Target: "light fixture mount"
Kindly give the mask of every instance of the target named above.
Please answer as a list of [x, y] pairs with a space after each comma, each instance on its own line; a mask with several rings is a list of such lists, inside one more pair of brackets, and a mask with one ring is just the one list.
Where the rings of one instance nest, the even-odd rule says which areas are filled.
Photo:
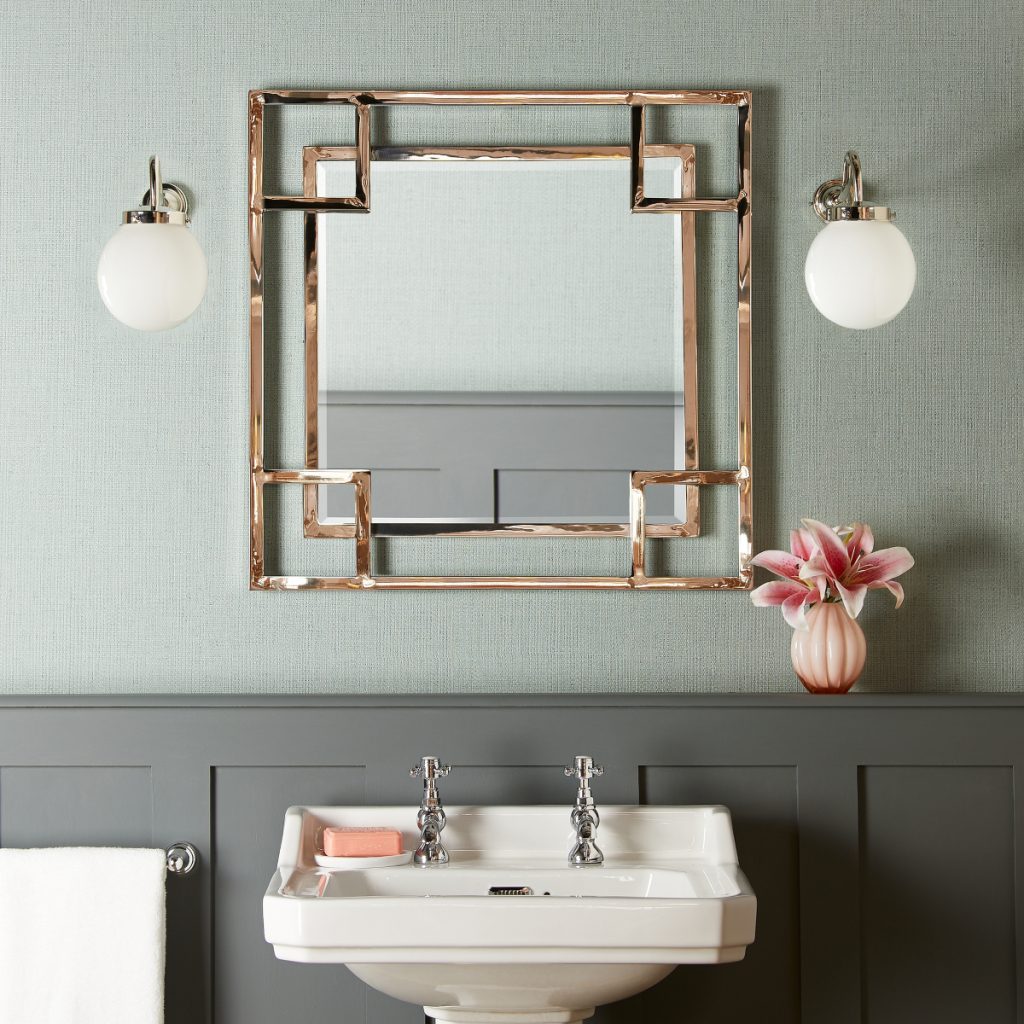
[[[158, 157], [152, 156], [149, 161], [149, 188], [144, 195], [138, 207], [123, 212], [123, 224], [168, 224], [185, 226], [189, 224], [187, 197], [180, 187], [172, 183], [162, 182]], [[158, 197], [159, 201], [155, 201], [154, 197]]]
[[895, 220], [895, 213], [890, 207], [864, 203], [861, 166], [858, 154], [849, 150], [845, 156], [843, 178], [828, 180], [817, 187], [812, 200], [812, 205], [817, 216], [826, 223], [841, 221], [866, 221], [891, 222]]

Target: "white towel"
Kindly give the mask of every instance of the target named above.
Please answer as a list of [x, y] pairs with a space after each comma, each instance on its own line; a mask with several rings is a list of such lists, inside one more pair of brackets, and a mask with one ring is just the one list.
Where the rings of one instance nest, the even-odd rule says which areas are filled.
[[5, 1024], [161, 1024], [163, 1019], [165, 940], [165, 852], [161, 850], [104, 848], [59, 848], [30, 850], [0, 849], [0, 1023]]

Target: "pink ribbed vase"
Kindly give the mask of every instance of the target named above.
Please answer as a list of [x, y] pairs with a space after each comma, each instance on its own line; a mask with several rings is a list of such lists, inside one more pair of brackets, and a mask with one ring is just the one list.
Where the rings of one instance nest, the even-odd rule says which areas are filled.
[[866, 640], [861, 627], [847, 612], [843, 604], [829, 603], [818, 603], [807, 612], [807, 630], [794, 629], [791, 644], [791, 659], [797, 675], [807, 690], [813, 693], [845, 693], [852, 687], [862, 672], [866, 656]]

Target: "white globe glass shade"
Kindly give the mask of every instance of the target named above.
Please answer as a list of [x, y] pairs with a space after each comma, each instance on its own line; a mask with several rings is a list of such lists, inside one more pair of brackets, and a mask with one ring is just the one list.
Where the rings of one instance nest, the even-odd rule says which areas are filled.
[[916, 263], [910, 246], [902, 232], [892, 222], [874, 221], [835, 221], [827, 224], [812, 242], [805, 262], [805, 284], [815, 307], [828, 319], [844, 327], [855, 329], [868, 329], [882, 325], [897, 316], [910, 299], [916, 280]]
[[167, 224], [124, 224], [113, 235], [101, 253], [97, 273], [100, 294], [109, 311], [121, 322], [133, 328], [146, 331], [161, 331], [177, 326], [196, 311], [205, 293], [207, 282], [207, 264], [202, 250], [187, 226]]

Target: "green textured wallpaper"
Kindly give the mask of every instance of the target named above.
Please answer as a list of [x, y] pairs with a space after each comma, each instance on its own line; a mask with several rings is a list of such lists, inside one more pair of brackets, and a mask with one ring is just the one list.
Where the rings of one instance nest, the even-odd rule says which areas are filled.
[[[789, 631], [775, 612], [754, 610], [743, 593], [250, 593], [247, 587], [247, 246], [245, 212], [245, 96], [250, 87], [751, 87], [754, 98], [754, 277], [756, 546], [778, 546], [801, 515], [871, 521], [882, 544], [905, 543], [917, 557], [902, 611], [874, 594], [862, 619], [870, 644], [862, 690], [1022, 690], [1022, 441], [1024, 213], [1019, 194], [1024, 10], [1017, 2], [632, 2], [364, 0], [123, 4], [6, 0], [0, 30], [0, 684], [2, 692], [785, 691], [797, 686], [788, 663]], [[893, 205], [919, 259], [918, 291], [902, 317], [875, 332], [849, 333], [818, 317], [802, 287], [803, 256], [819, 225], [806, 205], [815, 185], [838, 172], [845, 148], [860, 150], [869, 196]], [[122, 210], [140, 198], [149, 153], [194, 196], [194, 229], [210, 260], [210, 291], [197, 316], [173, 333], [148, 337], [126, 331], [106, 314], [94, 284], [96, 258]], [[621, 570], [625, 542], [408, 542], [380, 551], [385, 572]], [[268, 287], [280, 310], [270, 324], [269, 461], [298, 465], [301, 342], [294, 228], [281, 222], [271, 250], [294, 259]], [[625, 120], [511, 113], [439, 124], [414, 113], [379, 126], [389, 142], [627, 141]], [[702, 298], [702, 440], [706, 466], [734, 462], [729, 300], [710, 288]], [[711, 119], [661, 125], [667, 140], [698, 143], [705, 192], [728, 187], [730, 124]], [[712, 571], [729, 565], [732, 506], [721, 497], [705, 505], [709, 536], [666, 559], [679, 570]], [[329, 123], [289, 110], [276, 130], [281, 178], [295, 180], [298, 142], [348, 142], [349, 122]], [[271, 553], [297, 572], [328, 557], [297, 542], [295, 508], [281, 507], [281, 534]], [[714, 228], [702, 240], [706, 267], [725, 262]]]

